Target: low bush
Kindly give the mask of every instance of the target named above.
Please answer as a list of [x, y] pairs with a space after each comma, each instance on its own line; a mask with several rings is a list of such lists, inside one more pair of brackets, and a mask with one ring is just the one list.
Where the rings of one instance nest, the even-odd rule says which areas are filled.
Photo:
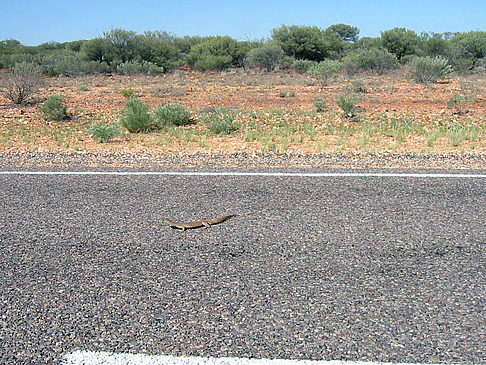
[[41, 110], [43, 114], [45, 119], [51, 121], [60, 121], [68, 119], [67, 112], [66, 114], [66, 109], [63, 105], [63, 100], [59, 94], [54, 94], [47, 97], [45, 102], [41, 104]]
[[171, 126], [182, 126], [190, 124], [194, 122], [189, 109], [182, 105], [178, 103], [168, 103], [164, 105], [157, 107], [154, 113], [154, 123], [156, 127], [160, 129], [165, 128]]
[[118, 65], [116, 68], [117, 72], [124, 75], [131, 75], [142, 74], [155, 75], [164, 73], [164, 68], [155, 64], [151, 62], [145, 61], [128, 61]]
[[355, 97], [347, 95], [340, 95], [336, 100], [337, 105], [343, 110], [345, 118], [352, 118], [356, 117], [356, 114], [357, 110], [356, 105], [358, 101]]
[[233, 133], [239, 129], [238, 125], [234, 124], [235, 115], [229, 111], [225, 108], [216, 108], [214, 111], [207, 114], [203, 118], [208, 129], [212, 134], [216, 134], [227, 135]]
[[109, 125], [101, 123], [95, 123], [90, 126], [87, 131], [90, 136], [97, 142], [105, 143], [122, 134], [119, 125], [115, 123]]
[[344, 70], [347, 75], [351, 76], [363, 71], [367, 71], [378, 74], [382, 74], [388, 71], [399, 67], [399, 63], [395, 55], [386, 50], [375, 48], [370, 49], [360, 49], [345, 56], [342, 61]]
[[129, 98], [126, 102], [124, 108], [121, 113], [121, 125], [125, 128], [132, 133], [138, 133], [147, 132], [154, 129], [152, 118], [149, 112], [149, 106], [145, 104], [140, 100], [136, 98]]
[[3, 95], [14, 103], [19, 105], [27, 99], [31, 95], [41, 88], [46, 86], [47, 84], [41, 74], [41, 68], [34, 64], [26, 62], [22, 62], [16, 64], [13, 68], [12, 72], [0, 72], [0, 90]]
[[407, 64], [409, 72], [413, 80], [420, 83], [432, 83], [445, 78], [453, 72], [452, 66], [448, 64], [448, 60], [444, 58], [440, 57], [415, 57]]
[[307, 72], [314, 66], [318, 63], [317, 62], [309, 60], [300, 59], [296, 59], [291, 63], [290, 68], [299, 73], [303, 74]]
[[202, 72], [211, 70], [216, 71], [222, 71], [231, 67], [232, 60], [232, 56], [205, 55], [199, 55], [194, 62], [194, 68], [197, 70]]
[[342, 68], [341, 62], [334, 60], [326, 60], [313, 65], [309, 70], [309, 74], [317, 79], [322, 86], [325, 86], [335, 81], [339, 75]]

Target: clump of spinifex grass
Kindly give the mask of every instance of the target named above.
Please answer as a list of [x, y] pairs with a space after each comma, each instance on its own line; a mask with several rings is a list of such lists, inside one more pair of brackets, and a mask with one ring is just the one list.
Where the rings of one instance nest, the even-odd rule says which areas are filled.
[[60, 121], [68, 119], [68, 115], [67, 114], [66, 109], [63, 105], [62, 97], [58, 94], [54, 94], [47, 97], [46, 101], [39, 106], [43, 114], [45, 119], [51, 121]]
[[154, 112], [154, 116], [155, 124], [159, 130], [171, 126], [183, 126], [195, 123], [193, 117], [192, 119], [191, 112], [186, 107], [179, 103], [167, 103], [162, 106], [157, 107]]
[[201, 117], [211, 134], [228, 135], [238, 131], [239, 127], [235, 122], [236, 115], [226, 108], [219, 107]]
[[116, 137], [121, 135], [121, 131], [119, 125], [115, 123], [109, 125], [102, 123], [94, 123], [88, 128], [87, 132], [91, 135], [94, 140], [102, 143], [106, 143]]
[[342, 109], [344, 113], [343, 116], [346, 118], [354, 119], [358, 119], [357, 116], [357, 109], [356, 105], [358, 101], [358, 98], [354, 96], [350, 95], [340, 95], [336, 100], [336, 102], [341, 109]]
[[121, 125], [126, 128], [129, 132], [134, 133], [141, 133], [150, 131], [154, 129], [153, 119], [149, 111], [150, 107], [142, 102], [140, 99], [134, 98], [129, 98], [126, 102], [123, 110], [121, 116]]

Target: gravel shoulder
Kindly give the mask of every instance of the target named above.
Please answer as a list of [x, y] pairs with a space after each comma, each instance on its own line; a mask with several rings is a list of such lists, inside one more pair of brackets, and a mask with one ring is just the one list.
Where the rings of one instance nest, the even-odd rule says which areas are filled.
[[486, 154], [431, 154], [427, 155], [411, 154], [379, 153], [362, 153], [350, 155], [344, 154], [329, 154], [325, 153], [311, 154], [253, 154], [245, 153], [223, 154], [188, 153], [172, 154], [159, 154], [151, 152], [131, 154], [127, 153], [58, 152], [0, 152], [0, 167], [41, 167], [45, 166], [60, 167], [133, 167], [148, 168], [157, 167], [176, 168], [195, 167], [218, 168], [353, 168], [357, 169], [376, 168], [444, 169], [486, 169]]

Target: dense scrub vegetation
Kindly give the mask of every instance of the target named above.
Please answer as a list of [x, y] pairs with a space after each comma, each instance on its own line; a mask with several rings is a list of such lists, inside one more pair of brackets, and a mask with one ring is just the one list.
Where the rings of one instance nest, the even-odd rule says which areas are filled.
[[359, 28], [344, 24], [336, 24], [324, 29], [314, 26], [283, 25], [271, 31], [271, 38], [267, 40], [238, 41], [228, 36], [189, 36], [177, 37], [163, 31], [148, 31], [142, 34], [118, 28], [103, 33], [103, 36], [88, 40], [80, 40], [62, 43], [50, 42], [35, 46], [26, 46], [13, 39], [0, 41], [0, 67], [14, 70], [16, 65], [23, 63], [35, 65], [45, 75], [74, 75], [107, 73], [134, 74], [156, 74], [166, 72], [174, 68], [186, 65], [201, 71], [226, 69], [232, 67], [256, 67], [270, 71], [279, 68], [292, 68], [300, 72], [316, 69], [316, 64], [330, 61], [340, 61], [345, 72], [349, 74], [364, 71], [381, 73], [413, 61], [415, 66], [422, 64], [415, 58], [420, 57], [438, 58], [445, 61], [456, 71], [484, 70], [486, 53], [486, 31], [473, 31], [465, 33], [418, 33], [404, 28], [396, 28], [384, 31], [376, 38], [364, 37], [359, 39]]

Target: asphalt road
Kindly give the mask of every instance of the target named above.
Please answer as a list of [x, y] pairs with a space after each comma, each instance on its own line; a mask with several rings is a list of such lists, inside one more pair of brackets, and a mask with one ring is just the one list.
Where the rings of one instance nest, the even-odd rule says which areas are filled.
[[[88, 176], [0, 175], [0, 363], [56, 363], [68, 352], [79, 350], [178, 355], [405, 362], [486, 363], [486, 178], [327, 177], [201, 176]], [[163, 216], [182, 221], [216, 217], [250, 210], [254, 214], [235, 218], [209, 229], [177, 232], [162, 224]]]

